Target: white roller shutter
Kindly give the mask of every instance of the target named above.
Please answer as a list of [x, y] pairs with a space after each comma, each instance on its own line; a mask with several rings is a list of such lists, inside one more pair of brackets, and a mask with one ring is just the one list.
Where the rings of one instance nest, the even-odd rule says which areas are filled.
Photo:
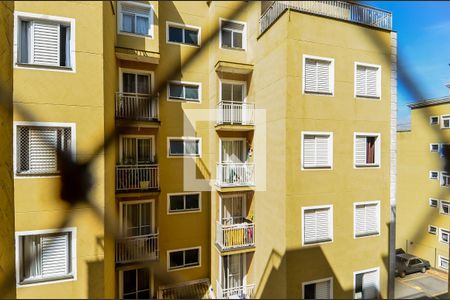
[[378, 203], [374, 203], [370, 204], [363, 204], [355, 206], [355, 236], [361, 236], [366, 235], [375, 234], [379, 233], [379, 212], [378, 214], [379, 208]]
[[378, 212], [378, 204], [368, 204], [365, 206], [366, 222], [366, 230], [367, 234], [376, 234], [379, 232], [378, 219], [379, 219]]
[[355, 235], [358, 236], [364, 235], [365, 231], [365, 206], [363, 205], [357, 205], [355, 208], [355, 221], [354, 219], [355, 225]]
[[306, 58], [305, 61], [305, 68], [304, 73], [305, 81], [305, 92], [326, 93], [332, 93], [331, 82], [331, 62], [326, 60], [321, 60]]
[[317, 63], [317, 92], [324, 93], [329, 93], [331, 92], [330, 79], [330, 62], [328, 61], [322, 61], [318, 60]]
[[315, 299], [331, 299], [331, 282], [330, 280], [326, 280], [326, 281], [319, 282], [315, 284]]
[[366, 137], [364, 136], [356, 136], [355, 139], [355, 164], [358, 165], [365, 165], [367, 161], [366, 158]]
[[316, 165], [319, 166], [330, 166], [330, 157], [329, 144], [330, 136], [320, 135], [321, 136], [316, 136], [315, 141], [316, 139]]
[[53, 172], [57, 171], [57, 130], [53, 129], [46, 129], [42, 128], [36, 129], [33, 128], [29, 130], [29, 154], [30, 170], [33, 172], [37, 171], [40, 172]]
[[325, 208], [321, 209], [309, 209], [304, 211], [304, 243], [306, 244], [310, 243], [321, 242], [331, 240], [331, 231], [330, 208]]
[[44, 21], [33, 21], [32, 32], [32, 59], [34, 64], [38, 64], [56, 66], [60, 66], [60, 26], [59, 24], [43, 22]]
[[69, 267], [69, 233], [60, 233], [58, 234], [46, 235], [42, 236], [41, 240], [42, 246], [42, 276], [44, 277], [59, 276], [68, 274], [70, 272]]
[[316, 145], [315, 136], [311, 135], [305, 135], [303, 139], [303, 166], [306, 168], [311, 167], [315, 167], [316, 163], [316, 155], [315, 151]]
[[330, 137], [330, 135], [310, 135], [306, 134], [308, 135], [304, 135], [303, 142], [303, 167], [307, 168], [312, 167], [330, 167], [331, 165]]
[[362, 284], [363, 292], [363, 299], [377, 299], [378, 297], [378, 288], [379, 276], [378, 271], [372, 271], [363, 274]]
[[379, 85], [380, 87], [379, 80], [380, 80], [379, 75], [379, 68], [370, 66], [357, 65], [356, 70], [356, 95], [366, 97], [379, 97]]

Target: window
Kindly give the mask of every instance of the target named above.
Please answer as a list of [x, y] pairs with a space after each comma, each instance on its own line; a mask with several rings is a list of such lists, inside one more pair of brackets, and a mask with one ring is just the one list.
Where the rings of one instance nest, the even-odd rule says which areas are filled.
[[333, 219], [332, 206], [323, 206], [321, 207], [306, 207], [302, 209], [303, 219], [303, 244], [306, 245], [324, 242], [332, 241], [333, 237]]
[[450, 128], [450, 115], [443, 115], [445, 116], [441, 116], [441, 128]]
[[430, 119], [430, 125], [435, 125], [439, 124], [439, 117], [437, 116], [431, 116]]
[[303, 89], [305, 93], [329, 94], [333, 94], [334, 90], [334, 60], [327, 58], [321, 58], [309, 56], [303, 56], [304, 67], [303, 74]]
[[439, 156], [442, 158], [450, 157], [450, 144], [438, 144], [439, 146]]
[[150, 200], [142, 201], [125, 201], [121, 202], [121, 226], [123, 234], [128, 237], [136, 236], [140, 236], [147, 235], [155, 233], [155, 228], [154, 221], [155, 223], [154, 210], [154, 202]]
[[174, 100], [180, 100], [192, 102], [201, 102], [201, 83], [192, 83], [175, 81], [171, 81], [168, 85], [168, 95], [169, 95], [168, 99]]
[[313, 168], [332, 168], [333, 148], [333, 134], [329, 132], [302, 132], [302, 167], [306, 169]]
[[147, 36], [152, 37], [153, 33], [153, 11], [152, 6], [147, 4], [128, 1], [126, 2], [119, 2], [119, 27], [121, 33], [126, 33]]
[[245, 82], [234, 82], [222, 81], [221, 84], [221, 101], [230, 102], [240, 103], [244, 102], [245, 98], [246, 88]]
[[[450, 187], [450, 177], [447, 172], [440, 172], [441, 176], [440, 177], [440, 185], [446, 187]], [[437, 173], [439, 173], [436, 171], [432, 171]]]
[[430, 197], [429, 202], [430, 207], [436, 207], [438, 206], [438, 202], [440, 202], [436, 199], [431, 198]]
[[122, 92], [128, 94], [136, 94], [149, 95], [151, 92], [151, 75], [148, 73], [144, 73], [129, 71], [123, 71], [121, 77], [121, 84]]
[[41, 125], [35, 125], [32, 123], [18, 123], [15, 126], [16, 142], [16, 154], [15, 167], [17, 176], [42, 175], [52, 175], [59, 174], [60, 170], [59, 155], [63, 152], [72, 152], [74, 155], [75, 145], [74, 139], [75, 133], [75, 129], [74, 125], [46, 123]]
[[220, 32], [220, 48], [242, 49], [246, 48], [245, 47], [245, 27], [246, 27], [245, 23], [233, 21], [224, 20], [220, 20], [221, 31]]
[[430, 171], [429, 174], [429, 178], [432, 179], [438, 179], [439, 177], [439, 172], [437, 171]]
[[25, 284], [46, 281], [51, 281], [65, 279], [70, 279], [75, 277], [76, 258], [76, 228], [68, 228], [61, 230], [35, 231], [29, 232], [20, 232], [16, 233], [17, 254], [19, 259], [18, 272], [19, 284]]
[[360, 237], [364, 236], [377, 235], [380, 233], [380, 201], [375, 202], [357, 203], [354, 204], [354, 233], [355, 237]]
[[201, 199], [200, 193], [188, 193], [184, 194], [168, 194], [168, 213], [189, 212], [201, 211]]
[[355, 133], [355, 153], [354, 157], [355, 161], [355, 167], [363, 167], [380, 166], [380, 140], [381, 138], [379, 134], [363, 134]]
[[449, 259], [445, 257], [439, 255], [438, 258], [438, 264], [439, 268], [443, 269], [444, 270], [448, 271], [449, 267]]
[[448, 215], [450, 215], [450, 202], [442, 200], [440, 202], [440, 213]]
[[364, 271], [354, 273], [354, 299], [379, 299], [379, 268], [370, 270]]
[[371, 65], [359, 63], [355, 63], [355, 96], [357, 97], [376, 98], [380, 98], [381, 92], [381, 67], [376, 65]]
[[196, 247], [198, 248], [193, 248], [180, 250], [168, 251], [168, 269], [171, 270], [182, 269], [180, 268], [196, 267], [200, 266], [200, 247]]
[[333, 295], [332, 291], [333, 287], [332, 280], [331, 278], [327, 279], [319, 280], [311, 282], [303, 283], [303, 299], [333, 299]]
[[198, 27], [187, 25], [169, 22], [167, 22], [167, 42], [171, 43], [191, 45], [196, 46], [200, 46], [200, 28]]
[[120, 299], [150, 299], [152, 295], [150, 285], [150, 272], [148, 268], [141, 268], [139, 269], [133, 269], [119, 272], [121, 278], [120, 283], [121, 283], [120, 288]]
[[434, 144], [430, 144], [430, 152], [439, 152], [440, 149], [439, 144], [433, 143]]
[[17, 28], [16, 39], [17, 51], [16, 62], [22, 66], [27, 65], [64, 68], [74, 68], [75, 42], [74, 27], [75, 23], [74, 19], [49, 16], [45, 16], [19, 12], [17, 15]]
[[428, 228], [428, 232], [431, 234], [436, 235], [437, 233], [437, 227], [432, 225], [429, 225]]
[[154, 151], [155, 147], [154, 142], [154, 136], [121, 136], [120, 143], [120, 163], [123, 165], [150, 164], [155, 163], [155, 158]]
[[179, 157], [186, 156], [201, 157], [201, 138], [185, 137], [187, 138], [168, 138], [168, 157]]
[[449, 244], [449, 239], [450, 231], [442, 228], [440, 228], [439, 231], [439, 241], [446, 244]]

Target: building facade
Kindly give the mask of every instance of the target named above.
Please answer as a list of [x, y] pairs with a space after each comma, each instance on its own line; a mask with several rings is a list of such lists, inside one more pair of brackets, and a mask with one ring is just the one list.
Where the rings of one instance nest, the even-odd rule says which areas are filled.
[[[19, 298], [35, 297], [176, 298], [184, 297], [251, 298], [388, 298], [388, 271], [391, 206], [395, 201], [393, 162], [396, 86], [396, 40], [390, 13], [354, 3], [340, 2], [265, 1], [261, 2], [107, 1], [103, 2], [18, 2], [14, 8], [13, 86], [14, 104], [14, 176], [16, 291]], [[89, 196], [93, 205], [69, 206], [58, 198], [61, 154], [69, 153], [79, 161], [92, 159], [91, 171], [96, 181]]]
[[450, 230], [448, 220], [449, 211], [448, 178], [445, 165], [448, 158], [448, 152], [447, 148], [449, 121], [450, 97], [446, 96], [441, 98], [424, 100], [408, 105], [411, 109], [411, 130], [398, 131], [398, 204], [397, 247], [402, 248], [407, 252], [428, 260], [432, 266], [448, 273], [449, 246], [448, 235]]

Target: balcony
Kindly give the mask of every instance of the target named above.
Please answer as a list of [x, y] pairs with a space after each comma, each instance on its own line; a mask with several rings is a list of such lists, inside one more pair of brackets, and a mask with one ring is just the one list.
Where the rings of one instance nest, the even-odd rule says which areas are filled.
[[222, 101], [217, 104], [217, 114], [216, 125], [252, 126], [254, 125], [255, 105], [254, 103], [237, 102], [227, 101]]
[[147, 165], [120, 165], [116, 166], [116, 192], [140, 191], [159, 190], [159, 165], [155, 164], [151, 164]]
[[216, 185], [220, 187], [232, 187], [255, 186], [254, 173], [255, 167], [253, 163], [217, 163], [216, 174], [217, 178]]
[[343, 1], [274, 1], [270, 7], [264, 12], [260, 18], [260, 34], [264, 33], [277, 19], [284, 11], [288, 9], [296, 11], [308, 13], [361, 24], [386, 30], [392, 30], [392, 14], [387, 11], [360, 4]]
[[229, 225], [224, 225], [217, 221], [216, 226], [216, 243], [219, 249], [222, 251], [238, 250], [239, 249], [255, 247], [254, 236], [255, 233], [254, 228], [254, 223], [244, 223]]
[[159, 97], [153, 97], [149, 94], [127, 93], [116, 93], [116, 104], [115, 113], [116, 119], [123, 120], [136, 121], [155, 122], [159, 122]]
[[159, 246], [158, 244], [159, 232], [154, 233], [146, 235], [129, 237], [121, 238], [116, 241], [116, 263], [128, 263], [144, 261], [155, 260], [159, 259]]
[[222, 288], [221, 284], [218, 282], [216, 282], [217, 290], [217, 295], [216, 295], [218, 299], [249, 299], [253, 298], [254, 288], [255, 290], [255, 284], [245, 285], [229, 288]]

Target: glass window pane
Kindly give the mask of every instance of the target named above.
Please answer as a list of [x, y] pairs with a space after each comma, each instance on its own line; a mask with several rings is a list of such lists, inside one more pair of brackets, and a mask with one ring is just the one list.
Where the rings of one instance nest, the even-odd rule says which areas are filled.
[[151, 148], [152, 146], [151, 139], [138, 139], [138, 163], [151, 163], [152, 161], [152, 152]]
[[243, 43], [242, 38], [243, 40], [243, 36], [241, 32], [233, 32], [233, 47], [236, 48], [242, 48]]
[[185, 253], [185, 261], [186, 265], [198, 264], [199, 260], [199, 250], [197, 249], [193, 249], [191, 250], [186, 250]]
[[135, 292], [136, 290], [136, 270], [129, 270], [123, 272], [123, 294]]
[[184, 199], [183, 195], [172, 195], [174, 196], [170, 196], [170, 210], [183, 210], [184, 208]]
[[183, 31], [181, 28], [175, 27], [169, 27], [169, 41], [180, 43], [184, 42], [183, 41]]
[[134, 15], [127, 14], [123, 13], [125, 14], [122, 14], [122, 31], [126, 32], [130, 32], [130, 33], [134, 32], [134, 26], [135, 28], [134, 21]]
[[199, 207], [199, 195], [197, 194], [192, 194], [190, 195], [186, 195], [186, 209], [198, 209]]
[[138, 293], [138, 298], [136, 299], [148, 299], [152, 298], [150, 297], [150, 293], [147, 289], [147, 291], [142, 291]]
[[179, 84], [171, 83], [170, 82], [169, 89], [169, 96], [170, 98], [183, 99], [183, 86]]
[[315, 292], [315, 284], [308, 284], [304, 286], [304, 299], [316, 299]]
[[144, 35], [148, 35], [149, 33], [149, 20], [147, 17], [137, 16], [136, 19], [136, 33]]
[[136, 91], [136, 75], [134, 74], [127, 73], [123, 73], [123, 83], [122, 81], [123, 88], [123, 92], [128, 93], [135, 93]]
[[225, 30], [222, 29], [221, 34], [222, 32], [222, 47], [232, 47], [231, 37], [232, 35], [231, 31]]
[[243, 102], [243, 85], [239, 85], [239, 84], [237, 85], [233, 85], [233, 101], [238, 102]]
[[185, 86], [185, 97], [186, 99], [199, 100], [199, 86]]
[[183, 140], [171, 140], [170, 143], [170, 154], [175, 155], [182, 155], [184, 152], [184, 144]]
[[195, 155], [199, 154], [199, 141], [197, 140], [185, 140], [185, 154]]
[[174, 268], [178, 267], [183, 266], [183, 251], [179, 251], [177, 252], [173, 252], [169, 254], [170, 258], [169, 256], [170, 264], [170, 268]]
[[197, 30], [193, 30], [185, 29], [185, 43], [188, 44], [194, 45], [198, 45], [198, 32]]
[[232, 85], [227, 83], [222, 83], [222, 91], [221, 93], [222, 99], [220, 100], [225, 101], [231, 101], [232, 99]]
[[29, 63], [29, 58], [28, 60], [29, 54], [29, 41], [30, 35], [29, 37], [30, 29], [30, 23], [27, 21], [21, 21], [20, 43], [20, 62], [23, 63]]
[[149, 85], [150, 79], [148, 75], [137, 75], [137, 92], [143, 94], [148, 94], [150, 93], [150, 89]]
[[138, 290], [144, 290], [149, 289], [150, 283], [149, 269], [143, 268], [142, 269], [138, 269]]

